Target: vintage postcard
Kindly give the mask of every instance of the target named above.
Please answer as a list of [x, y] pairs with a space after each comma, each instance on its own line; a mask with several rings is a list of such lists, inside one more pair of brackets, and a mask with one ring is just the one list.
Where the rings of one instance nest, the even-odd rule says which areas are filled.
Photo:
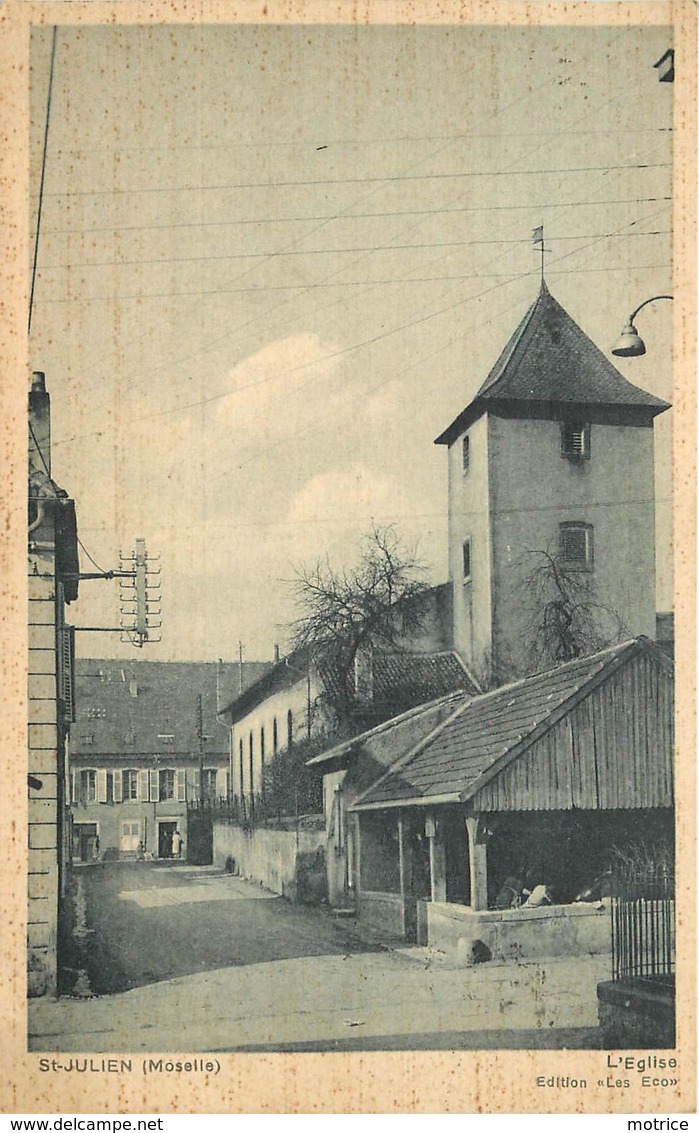
[[5, 1112], [562, 1112], [676, 1113], [695, 1109], [695, 789], [696, 9], [693, 4], [484, 4], [327, 6], [10, 3], [3, 8], [4, 482], [7, 487], [4, 824], [7, 859], [3, 1064]]

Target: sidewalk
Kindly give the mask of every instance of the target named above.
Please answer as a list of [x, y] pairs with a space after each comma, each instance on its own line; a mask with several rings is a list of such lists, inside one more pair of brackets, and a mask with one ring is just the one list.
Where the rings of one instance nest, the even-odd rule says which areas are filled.
[[596, 983], [607, 975], [607, 962], [599, 957], [548, 960], [539, 963], [487, 964], [467, 969], [454, 968], [442, 955], [423, 948], [399, 948], [383, 952], [324, 956], [224, 968], [138, 988], [102, 998], [29, 1002], [29, 1049], [35, 1051], [86, 1052], [188, 1052], [248, 1050], [355, 1049], [455, 1049], [598, 1046]]

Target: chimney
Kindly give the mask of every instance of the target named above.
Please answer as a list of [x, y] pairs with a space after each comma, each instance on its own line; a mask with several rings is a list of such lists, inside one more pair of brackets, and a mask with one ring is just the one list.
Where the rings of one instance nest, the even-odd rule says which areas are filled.
[[279, 645], [275, 643], [274, 648], [274, 663], [277, 664], [280, 662], [280, 652]]
[[365, 646], [360, 646], [355, 654], [354, 663], [354, 687], [355, 695], [362, 700], [369, 701], [373, 700], [374, 689], [373, 684], [373, 647], [371, 643]]
[[36, 371], [32, 373], [31, 383], [29, 395], [29, 421], [31, 428], [29, 436], [29, 462], [30, 468], [51, 474], [51, 440], [50, 399], [46, 390], [45, 373]]

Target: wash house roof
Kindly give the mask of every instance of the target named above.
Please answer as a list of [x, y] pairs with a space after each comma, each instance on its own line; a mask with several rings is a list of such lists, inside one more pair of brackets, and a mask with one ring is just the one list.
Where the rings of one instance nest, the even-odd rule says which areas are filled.
[[468, 406], [436, 440], [435, 444], [451, 444], [484, 411], [527, 406], [531, 412], [558, 417], [566, 407], [596, 406], [619, 411], [648, 420], [669, 408], [669, 404], [627, 381], [606, 356], [582, 330], [550, 293], [542, 280], [540, 292], [513, 334], [487, 377]]
[[463, 702], [431, 734], [407, 752], [355, 802], [355, 810], [471, 801], [475, 809], [496, 810], [641, 808], [672, 805], [672, 665], [649, 640], [641, 637]]

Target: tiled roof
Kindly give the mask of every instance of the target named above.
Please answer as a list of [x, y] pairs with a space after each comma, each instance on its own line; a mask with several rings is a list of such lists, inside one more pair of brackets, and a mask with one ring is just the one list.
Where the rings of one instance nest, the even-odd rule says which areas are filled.
[[357, 809], [379, 807], [400, 802], [465, 801], [482, 786], [489, 771], [498, 766], [535, 730], [552, 726], [559, 710], [578, 702], [588, 684], [607, 670], [612, 670], [647, 646], [646, 639], [640, 638], [560, 666], [466, 701], [424, 741], [400, 759], [357, 800]]
[[[422, 728], [424, 736], [448, 715], [453, 713], [470, 695], [460, 689], [430, 702], [418, 705], [324, 751], [306, 762], [308, 766], [324, 765], [344, 759], [360, 752], [367, 743], [372, 743], [372, 753], [376, 755], [381, 738], [385, 738], [387, 749], [393, 744], [400, 742], [401, 733], [416, 726]], [[391, 757], [383, 761], [387, 767], [395, 760]]]
[[[420, 652], [371, 650], [372, 679], [370, 696], [356, 698], [358, 710], [362, 706], [383, 716], [394, 715], [411, 707], [430, 701], [454, 691], [462, 689], [474, 694], [479, 690], [456, 652]], [[341, 683], [343, 676], [321, 660], [317, 663], [319, 674], [330, 695], [342, 696]], [[345, 695], [351, 698], [355, 689], [348, 688]], [[353, 681], [353, 673], [349, 679]]]
[[465, 427], [490, 405], [502, 402], [524, 402], [548, 405], [593, 405], [643, 410], [651, 417], [669, 408], [669, 404], [627, 381], [606, 356], [581, 329], [549, 292], [546, 284], [542, 282], [540, 293], [525, 315], [470, 404], [434, 442], [451, 444]]
[[[220, 673], [217, 663], [181, 662], [121, 661], [101, 659], [76, 659], [76, 699], [77, 719], [71, 728], [70, 744], [72, 757], [91, 757], [102, 753], [119, 755], [150, 754], [190, 755], [198, 753], [197, 720], [197, 696], [203, 694], [204, 754], [226, 753], [228, 749], [227, 730], [217, 718], [217, 680], [228, 687], [239, 681], [239, 665], [224, 664]], [[265, 663], [243, 662], [243, 685], [250, 684], [268, 667]]]
[[474, 695], [479, 691], [456, 653], [451, 651], [436, 653], [401, 653], [373, 652], [373, 698], [376, 702], [399, 701], [411, 704], [416, 704], [442, 696], [457, 689], [463, 689]]

